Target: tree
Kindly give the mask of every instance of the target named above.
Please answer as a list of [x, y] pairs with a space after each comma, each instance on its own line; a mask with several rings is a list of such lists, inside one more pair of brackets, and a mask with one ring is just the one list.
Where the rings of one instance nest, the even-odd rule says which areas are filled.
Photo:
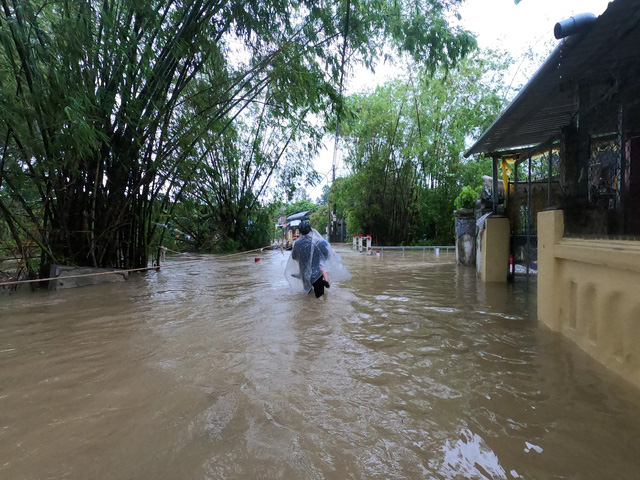
[[320, 234], [324, 234], [326, 232], [329, 212], [329, 206], [326, 202], [325, 204], [319, 205], [315, 211], [310, 214], [309, 218], [312, 228], [316, 229]]
[[311, 202], [307, 200], [300, 200], [295, 202], [289, 203], [284, 207], [284, 215], [287, 216], [306, 211], [310, 212], [314, 212], [317, 210], [317, 206]]
[[[0, 27], [0, 134], [2, 153], [0, 188], [7, 193], [0, 198], [0, 212], [17, 244], [27, 238], [40, 246], [42, 272], [50, 262], [100, 266], [136, 267], [146, 265], [151, 243], [156, 236], [158, 212], [171, 212], [209, 166], [213, 190], [230, 185], [215, 178], [226, 174], [214, 159], [229, 152], [228, 170], [241, 169], [251, 161], [250, 172], [262, 171], [260, 149], [248, 154], [241, 142], [252, 136], [262, 143], [254, 124], [247, 134], [237, 122], [242, 112], [256, 104], [270, 105], [272, 118], [280, 118], [291, 133], [307, 114], [332, 115], [342, 110], [339, 85], [344, 61], [353, 56], [370, 65], [386, 40], [434, 70], [438, 65], [453, 65], [475, 46], [473, 38], [466, 32], [448, 27], [444, 13], [455, 6], [459, 0], [379, 1], [325, 3], [308, 0], [263, 2], [253, 0], [221, 2], [209, 0], [74, 0], [1, 0]], [[245, 205], [258, 201], [264, 189], [242, 188], [227, 197], [238, 204], [224, 211], [217, 205], [218, 221], [229, 224], [225, 217], [240, 212]], [[7, 195], [20, 210], [9, 208]]]
[[304, 172], [312, 169], [311, 161], [319, 143], [320, 135], [319, 129], [307, 123], [303, 114], [296, 120], [277, 115], [269, 105], [267, 96], [261, 106], [250, 106], [246, 112], [223, 137], [203, 136], [198, 139], [197, 150], [202, 153], [202, 162], [196, 169], [199, 180], [184, 191], [182, 196], [203, 207], [197, 211], [192, 210], [200, 219], [199, 223], [206, 222], [210, 228], [209, 235], [233, 242], [242, 248], [251, 246], [245, 243], [248, 225], [254, 225], [254, 218], [263, 207], [259, 200], [274, 186], [293, 185]]
[[[440, 69], [432, 75], [420, 68], [413, 70], [407, 78], [389, 83], [370, 94], [355, 95], [347, 101], [354, 114], [352, 120], [345, 122], [344, 135], [347, 146], [347, 163], [354, 175], [335, 184], [334, 199], [347, 220], [350, 230], [371, 232], [377, 244], [405, 244], [429, 239], [439, 243], [451, 243], [453, 236], [451, 217], [454, 199], [469, 176], [468, 169], [477, 174], [477, 165], [460, 160], [469, 139], [480, 134], [490, 123], [503, 105], [500, 94], [502, 86], [497, 77], [489, 74], [505, 69], [506, 65], [490, 53], [478, 53], [463, 61], [454, 69]], [[481, 182], [479, 174], [474, 182]]]
[[324, 185], [322, 188], [322, 192], [320, 196], [316, 199], [316, 204], [319, 205], [324, 205], [328, 203], [329, 193], [329, 185]]

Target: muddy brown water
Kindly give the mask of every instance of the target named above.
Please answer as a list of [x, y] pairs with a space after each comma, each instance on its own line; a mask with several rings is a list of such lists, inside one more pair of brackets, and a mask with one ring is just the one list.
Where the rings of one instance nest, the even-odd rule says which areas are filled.
[[282, 275], [287, 257], [278, 252], [263, 252], [255, 263], [255, 253], [227, 259], [203, 257], [201, 262], [130, 277], [127, 282], [55, 292], [22, 293], [0, 296], [0, 478], [5, 479], [415, 479], [512, 479], [640, 479], [640, 391], [607, 371], [568, 341], [537, 324], [535, 316], [535, 283], [520, 282], [511, 286], [482, 287], [472, 270], [455, 266], [454, 254], [390, 253], [372, 258], [338, 247], [353, 280], [330, 288], [322, 300], [290, 292]]

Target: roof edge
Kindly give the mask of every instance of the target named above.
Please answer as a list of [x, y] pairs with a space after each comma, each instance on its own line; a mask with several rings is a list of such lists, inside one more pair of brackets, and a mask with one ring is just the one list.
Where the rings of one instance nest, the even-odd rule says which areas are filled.
[[494, 121], [491, 125], [469, 149], [464, 154], [465, 159], [474, 154], [486, 153], [490, 150], [479, 146], [492, 132], [504, 116], [517, 109], [523, 98], [530, 88], [545, 74], [552, 69], [557, 68], [558, 62], [567, 53], [566, 49], [575, 47], [583, 38], [583, 34], [576, 34], [563, 39], [525, 85], [521, 89], [512, 101]]

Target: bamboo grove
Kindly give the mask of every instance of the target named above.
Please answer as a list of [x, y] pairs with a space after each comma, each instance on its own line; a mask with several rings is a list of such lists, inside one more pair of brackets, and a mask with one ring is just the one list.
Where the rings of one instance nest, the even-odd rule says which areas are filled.
[[341, 113], [340, 80], [344, 63], [355, 59], [369, 66], [387, 44], [409, 54], [429, 70], [458, 63], [476, 44], [468, 32], [450, 27], [445, 19], [458, 0], [385, 0], [330, 2], [317, 1], [127, 0], [0, 0], [0, 241], [26, 260], [34, 251], [38, 260], [29, 262], [32, 272], [46, 275], [50, 263], [111, 267], [146, 267], [154, 245], [161, 242], [167, 220], [175, 216], [178, 204], [189, 201], [207, 217], [219, 235], [237, 237], [270, 188], [294, 185], [297, 177], [308, 176], [325, 122]]
[[353, 232], [365, 232], [372, 235], [377, 245], [400, 245], [423, 244], [450, 245], [454, 241], [453, 220], [454, 201], [465, 184], [476, 188], [482, 183], [482, 175], [491, 173], [490, 161], [483, 159], [463, 160], [465, 145], [482, 133], [504, 105], [504, 84], [501, 79], [510, 61], [489, 51], [476, 51], [452, 70], [440, 69], [431, 73], [422, 68], [409, 69], [405, 75], [371, 92], [352, 96], [348, 100], [348, 109], [354, 113], [343, 124], [346, 154], [345, 163], [351, 173], [334, 184], [332, 194], [339, 212]]

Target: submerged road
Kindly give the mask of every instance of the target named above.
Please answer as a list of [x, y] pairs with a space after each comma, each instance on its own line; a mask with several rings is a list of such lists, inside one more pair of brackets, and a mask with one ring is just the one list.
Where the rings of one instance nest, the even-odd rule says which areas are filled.
[[640, 464], [640, 391], [607, 371], [570, 342], [538, 325], [535, 316], [535, 285], [482, 286], [471, 269], [455, 267], [455, 254], [387, 253], [381, 257], [367, 257], [338, 246], [353, 280], [330, 288], [323, 299], [291, 293], [282, 274], [289, 253], [264, 252], [256, 263], [253, 254], [229, 258], [200, 257], [206, 261], [133, 276], [126, 282], [63, 291], [0, 295], [0, 479], [460, 479], [638, 479]]

